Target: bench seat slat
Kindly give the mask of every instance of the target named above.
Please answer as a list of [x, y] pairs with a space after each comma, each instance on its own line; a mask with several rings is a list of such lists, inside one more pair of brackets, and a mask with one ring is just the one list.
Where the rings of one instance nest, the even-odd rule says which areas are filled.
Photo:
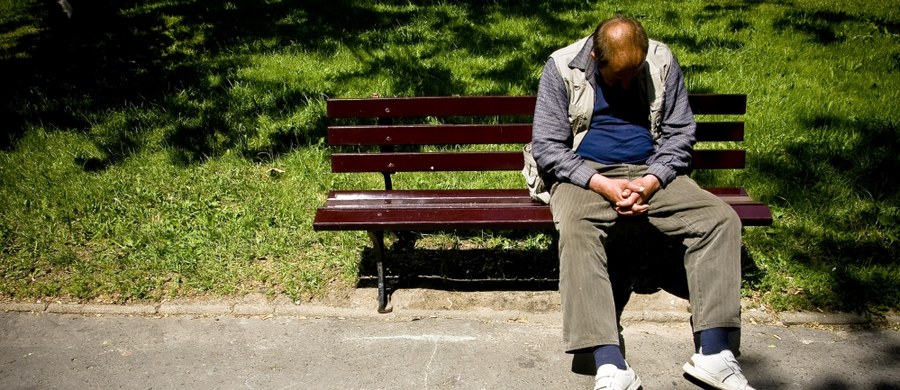
[[394, 191], [382, 191], [384, 195], [376, 193], [359, 193], [351, 191], [331, 193], [328, 200], [328, 207], [406, 207], [426, 204], [437, 206], [444, 205], [451, 207], [483, 205], [494, 205], [500, 207], [504, 205], [531, 205], [540, 206], [531, 199], [527, 191], [517, 190], [500, 190], [496, 193], [485, 191], [478, 193], [468, 190], [432, 190], [430, 191], [409, 191], [399, 194]]
[[370, 208], [393, 209], [426, 207], [433, 208], [460, 208], [483, 207], [503, 208], [512, 207], [539, 207], [541, 206], [527, 197], [521, 197], [504, 199], [500, 198], [463, 198], [446, 197], [442, 198], [415, 198], [405, 199], [383, 200], [372, 199], [351, 201], [345, 200], [332, 200], [326, 207], [335, 209], [342, 208], [348, 209], [357, 208]]
[[[521, 206], [508, 205], [504, 207], [444, 207], [419, 205], [418, 207], [393, 207], [389, 208], [379, 207], [336, 207], [324, 206], [318, 209], [313, 226], [315, 230], [398, 230], [409, 229], [432, 230], [457, 229], [525, 228], [534, 229], [553, 229], [552, 215], [548, 206], [521, 205]], [[741, 219], [743, 226], [771, 226], [771, 213], [766, 205], [756, 202], [748, 201], [741, 203], [729, 203]]]
[[403, 199], [443, 197], [452, 191], [454, 198], [500, 198], [523, 197], [530, 198], [527, 190], [523, 189], [470, 189], [448, 190], [430, 190], [392, 190], [388, 191], [382, 190], [334, 190], [329, 192], [328, 196], [328, 200], [366, 200], [371, 199], [382, 200]]
[[[527, 190], [515, 189], [499, 190], [403, 190], [337, 191], [330, 192], [327, 201], [327, 207], [354, 207], [358, 206], [367, 207], [377, 206], [384, 207], [400, 207], [423, 204], [456, 206], [461, 205], [477, 205], [532, 204], [539, 207], [530, 197]], [[759, 203], [751, 198], [743, 188], [719, 188], [707, 190], [730, 204], [753, 203]]]
[[534, 206], [537, 203], [528, 198], [514, 198], [502, 200], [496, 199], [477, 199], [467, 198], [463, 199], [455, 198], [433, 199], [416, 198], [412, 199], [402, 199], [389, 201], [372, 199], [351, 201], [345, 200], [332, 200], [326, 207], [332, 209], [344, 209], [365, 208], [372, 209], [376, 208], [381, 209], [404, 209], [424, 207], [435, 208], [460, 208], [483, 207], [501, 208], [514, 207], [540, 207], [540, 205]]
[[[446, 197], [450, 192], [456, 198], [498, 198], [529, 197], [528, 191], [524, 189], [462, 189], [446, 190], [428, 189], [423, 190], [331, 190], [328, 195], [328, 200], [353, 200], [358, 199], [362, 200], [371, 199], [385, 200], [400, 199]], [[705, 190], [720, 197], [737, 196], [744, 196], [749, 198], [747, 191], [741, 187], [706, 187]]]
[[[496, 171], [521, 170], [523, 166], [522, 152], [440, 152], [418, 153], [332, 153], [332, 170], [339, 173], [358, 172], [416, 172], [439, 171]], [[741, 150], [727, 150], [694, 150], [692, 167], [696, 169], [739, 169], [745, 166], [745, 152]]]
[[[429, 230], [462, 229], [523, 228], [536, 229], [552, 229], [553, 225], [550, 208], [546, 206], [536, 207], [529, 206], [498, 208], [494, 207], [484, 208], [394, 208], [390, 209], [352, 208], [332, 208], [326, 206], [318, 209], [313, 226], [315, 230], [399, 230], [410, 229]], [[771, 213], [767, 206], [758, 202], [730, 204], [740, 218], [743, 226], [769, 226], [772, 222]]]
[[729, 203], [740, 218], [743, 226], [772, 226], [773, 217], [768, 206], [762, 203], [754, 201], [750, 201], [751, 202], [737, 204], [733, 203]]
[[738, 195], [749, 196], [747, 191], [742, 187], [704, 187], [705, 190], [719, 196], [732, 195]]
[[[533, 228], [552, 228], [552, 219], [549, 207], [531, 201], [526, 191], [517, 189], [502, 190], [457, 190], [331, 191], [324, 206], [317, 210], [314, 226], [315, 230], [344, 230], [352, 227], [357, 230], [426, 229], [474, 228], [478, 226]], [[767, 206], [750, 198], [742, 188], [710, 188], [709, 190], [734, 208], [745, 226], [770, 225], [772, 216]]]
[[[384, 199], [331, 200], [323, 207], [330, 209], [401, 209], [420, 208], [424, 207], [437, 209], [442, 208], [458, 208], [488, 207], [500, 209], [511, 207], [543, 207], [527, 197], [504, 198], [456, 198], [449, 196], [441, 198], [418, 198], [383, 200]], [[719, 198], [731, 205], [751, 205], [760, 203], [744, 196], [723, 196]]]
[[346, 208], [334, 209], [326, 207], [318, 209], [314, 223], [315, 230], [387, 230], [406, 229], [429, 230], [458, 229], [495, 229], [514, 228], [545, 229], [553, 227], [552, 218], [549, 207], [530, 205], [517, 207], [476, 207], [454, 208], [432, 207], [406, 208], [380, 208], [376, 209]]

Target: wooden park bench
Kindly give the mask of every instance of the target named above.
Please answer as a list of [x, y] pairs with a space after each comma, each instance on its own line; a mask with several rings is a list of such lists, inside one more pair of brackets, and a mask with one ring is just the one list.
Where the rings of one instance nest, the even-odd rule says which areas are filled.
[[[379, 312], [390, 312], [389, 295], [385, 285], [385, 232], [501, 229], [553, 230], [550, 207], [531, 200], [523, 180], [519, 188], [485, 189], [394, 189], [391, 175], [403, 172], [522, 171], [523, 165], [522, 146], [531, 140], [531, 119], [535, 104], [535, 96], [422, 97], [402, 98], [335, 99], [327, 100], [328, 144], [337, 150], [331, 155], [332, 171], [336, 173], [382, 173], [385, 189], [332, 190], [323, 205], [317, 209], [313, 226], [316, 231], [341, 230], [368, 231], [376, 256]], [[715, 115], [716, 121], [697, 121], [697, 142], [731, 142], [728, 149], [694, 149], [692, 170], [725, 169], [741, 169], [745, 167], [745, 151], [732, 146], [744, 139], [744, 123], [741, 119], [746, 110], [746, 95], [693, 95], [689, 97], [694, 115]], [[752, 199], [742, 187], [706, 189], [734, 207], [744, 226], [771, 225], [773, 216], [766, 205]], [[506, 145], [506, 151], [460, 151], [455, 145]], [[438, 151], [421, 151], [436, 146]]]

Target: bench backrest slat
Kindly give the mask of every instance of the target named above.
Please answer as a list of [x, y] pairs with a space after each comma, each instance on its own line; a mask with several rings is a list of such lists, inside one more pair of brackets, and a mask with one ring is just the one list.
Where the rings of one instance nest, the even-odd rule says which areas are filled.
[[[330, 145], [337, 146], [420, 145], [483, 144], [524, 144], [531, 140], [532, 125], [524, 123], [517, 124], [427, 125], [361, 125], [333, 126], [328, 128], [328, 141]], [[744, 122], [698, 122], [696, 134], [698, 141], [742, 141], [744, 137]]]
[[[523, 166], [523, 157], [521, 151], [513, 152], [445, 152], [417, 153], [332, 153], [332, 171], [338, 173], [365, 172], [402, 172], [455, 171], [496, 171], [521, 170]], [[694, 150], [692, 165], [694, 169], [739, 169], [745, 166], [745, 152], [741, 150]]]
[[464, 97], [439, 97], [393, 98], [347, 99], [328, 100], [327, 115], [331, 118], [391, 118], [436, 116], [440, 117], [457, 116], [490, 116], [501, 115], [506, 116], [533, 115], [535, 100], [535, 96], [468, 96]]
[[391, 145], [441, 145], [464, 144], [523, 144], [529, 142], [531, 138], [532, 124], [497, 124], [475, 125], [408, 125], [386, 126], [348, 126], [332, 127], [328, 129], [328, 141], [330, 145], [360, 146]]
[[698, 142], [727, 141], [743, 141], [745, 127], [744, 122], [740, 121], [722, 122], [713, 122], [697, 122], [696, 137]]
[[689, 101], [692, 111], [696, 115], [742, 115], [746, 113], [746, 95], [732, 94], [690, 94]]
[[332, 154], [332, 171], [337, 172], [401, 172], [454, 171], [484, 171], [507, 170], [521, 170], [523, 165], [522, 152], [460, 152], [444, 153], [436, 152], [434, 153], [390, 153], [348, 154], [336, 153]]
[[[466, 96], [464, 97], [427, 97], [348, 99], [328, 99], [327, 114], [329, 118], [389, 118], [434, 116], [438, 117], [455, 116], [510, 116], [525, 115], [529, 116], [533, 114], [536, 96]], [[690, 94], [689, 102], [695, 115], [731, 114], [740, 115], [746, 113], [746, 95], [720, 94]]]

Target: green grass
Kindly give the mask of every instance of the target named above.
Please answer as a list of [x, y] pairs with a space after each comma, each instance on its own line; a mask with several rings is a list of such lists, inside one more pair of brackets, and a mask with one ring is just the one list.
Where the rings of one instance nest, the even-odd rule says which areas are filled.
[[[900, 1], [620, 1], [616, 2], [554, 1], [427, 2], [346, 0], [319, 5], [283, 0], [206, 3], [192, 0], [94, 2], [80, 6], [71, 21], [46, 1], [4, 0], [0, 4], [0, 62], [5, 70], [0, 106], [4, 134], [0, 148], [0, 295], [17, 299], [53, 297], [120, 302], [201, 294], [238, 295], [255, 292], [303, 299], [355, 284], [368, 271], [367, 237], [361, 232], [312, 232], [311, 219], [331, 188], [379, 188], [379, 176], [330, 174], [325, 143], [325, 97], [534, 94], [543, 61], [551, 51], [589, 33], [598, 21], [620, 11], [640, 18], [652, 37], [668, 43], [680, 58], [690, 92], [748, 93], [748, 169], [701, 177], [707, 184], [740, 184], [774, 209], [774, 226], [745, 229], [745, 294], [774, 309], [849, 310], [874, 313], [900, 309], [900, 202], [898, 106], [900, 99]], [[551, 241], [545, 236], [485, 232], [472, 235], [425, 236], [417, 245], [429, 248], [476, 248], [498, 252], [521, 251], [523, 259], [545, 251]], [[408, 175], [395, 178], [397, 187], [488, 187], [520, 184], [516, 173], [489, 175]], [[465, 274], [485, 272], [462, 252], [455, 255]], [[554, 274], [553, 260], [526, 268], [542, 275]]]

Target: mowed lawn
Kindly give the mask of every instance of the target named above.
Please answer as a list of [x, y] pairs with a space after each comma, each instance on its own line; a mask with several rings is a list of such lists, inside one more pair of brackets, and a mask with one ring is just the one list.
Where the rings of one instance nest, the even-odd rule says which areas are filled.
[[[3, 0], [0, 10], [0, 65], [3, 69], [0, 111], [0, 297], [21, 300], [45, 299], [126, 302], [201, 295], [235, 296], [252, 293], [308, 299], [358, 285], [372, 270], [365, 232], [313, 232], [312, 215], [331, 188], [380, 188], [380, 176], [331, 174], [325, 142], [325, 98], [332, 97], [535, 94], [542, 63], [553, 50], [590, 33], [599, 21], [619, 12], [641, 19], [652, 38], [670, 44], [682, 64], [690, 93], [748, 93], [747, 169], [697, 177], [703, 184], [741, 185], [774, 209], [775, 225], [744, 229], [744, 294], [765, 308], [856, 311], [877, 315], [900, 308], [900, 114], [900, 1], [610, 1], [458, 1], [432, 2], [344, 0], [326, 3], [282, 0], [209, 2], [190, 0], [76, 2], [70, 19], [54, 1]], [[485, 232], [422, 235], [413, 245], [427, 256], [410, 261], [408, 272], [490, 279], [499, 276], [553, 280], [557, 268], [551, 232]], [[397, 175], [397, 187], [523, 187], [517, 172], [466, 177]]]

